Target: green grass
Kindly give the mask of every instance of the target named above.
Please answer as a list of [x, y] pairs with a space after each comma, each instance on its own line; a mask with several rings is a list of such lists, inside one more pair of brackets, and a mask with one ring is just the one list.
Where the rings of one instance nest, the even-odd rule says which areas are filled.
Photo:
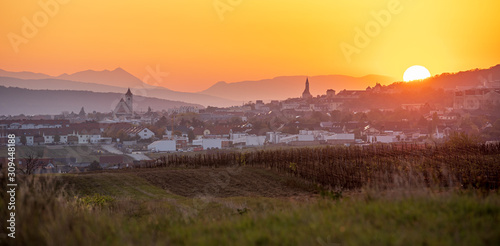
[[74, 195], [84, 196], [85, 195], [91, 195], [96, 193], [121, 198], [128, 198], [144, 200], [154, 198], [164, 198], [171, 197], [164, 190], [150, 184], [145, 180], [131, 173], [94, 173], [90, 174], [79, 175], [67, 174], [58, 175], [59, 177], [58, 181], [69, 191]]
[[452, 196], [429, 199], [425, 198], [408, 198], [397, 200], [378, 199], [366, 201], [356, 199], [347, 201], [335, 202], [321, 200], [310, 204], [300, 205], [281, 211], [257, 211], [250, 209], [248, 213], [242, 216], [227, 217], [222, 220], [215, 220], [206, 224], [202, 222], [211, 220], [210, 216], [204, 216], [191, 223], [178, 222], [177, 226], [170, 228], [168, 235], [175, 235], [172, 240], [181, 244], [189, 245], [201, 243], [213, 245], [253, 245], [257, 244], [284, 245], [318, 245], [324, 242], [345, 245], [497, 245], [500, 241], [499, 230], [496, 225], [499, 221], [500, 210], [498, 197], [478, 200], [477, 196]]
[[[17, 220], [18, 232], [16, 241], [0, 237], [0, 244], [5, 245], [210, 245], [500, 245], [500, 195], [497, 190], [483, 193], [472, 190], [446, 190], [388, 191], [380, 192], [375, 190], [351, 192], [336, 200], [317, 196], [300, 199], [284, 198], [246, 197], [215, 198], [205, 200], [175, 195], [153, 185], [131, 172], [113, 172], [109, 173], [72, 174], [44, 176], [37, 181], [27, 181], [19, 187], [18, 200], [19, 208]], [[104, 206], [90, 207], [81, 205], [82, 197], [87, 206], [94, 197], [105, 198]], [[2, 193], [0, 212], [4, 221], [6, 204]], [[59, 193], [61, 184], [65, 184], [66, 194]]]

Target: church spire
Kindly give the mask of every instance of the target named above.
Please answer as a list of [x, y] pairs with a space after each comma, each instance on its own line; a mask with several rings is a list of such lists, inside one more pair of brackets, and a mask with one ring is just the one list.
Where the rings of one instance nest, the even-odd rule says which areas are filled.
[[128, 88], [128, 90], [126, 94], [128, 96], [132, 96], [132, 94], [130, 90], [130, 88]]
[[305, 85], [305, 89], [303, 93], [302, 94], [302, 98], [307, 99], [312, 98], [312, 94], [311, 96], [309, 89], [309, 84], [308, 77], [307, 77]]

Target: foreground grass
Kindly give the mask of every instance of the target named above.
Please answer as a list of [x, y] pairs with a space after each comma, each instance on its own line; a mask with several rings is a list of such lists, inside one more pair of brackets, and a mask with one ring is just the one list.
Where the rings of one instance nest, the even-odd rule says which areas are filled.
[[[371, 190], [348, 194], [338, 199], [323, 198], [319, 196], [299, 198], [232, 197], [228, 198], [188, 198], [171, 194], [130, 173], [117, 172], [80, 175], [60, 175], [50, 179], [28, 180], [19, 187], [18, 199], [17, 236], [14, 241], [1, 234], [1, 245], [500, 245], [500, 195], [498, 191], [483, 193], [469, 190], [443, 191], [420, 190], [416, 192], [402, 191], [379, 192]], [[0, 208], [3, 222], [6, 214], [5, 196], [1, 195]], [[53, 187], [60, 187], [61, 182], [65, 184], [65, 194]]]

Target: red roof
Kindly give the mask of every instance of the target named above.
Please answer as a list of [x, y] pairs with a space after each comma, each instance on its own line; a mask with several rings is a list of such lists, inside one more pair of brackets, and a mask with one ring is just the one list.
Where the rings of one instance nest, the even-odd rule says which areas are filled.
[[100, 164], [120, 164], [124, 162], [124, 159], [122, 155], [115, 155], [111, 156], [100, 156], [99, 161]]
[[136, 127], [131, 127], [125, 130], [126, 133], [129, 134], [137, 134], [144, 130], [144, 129], [148, 129], [146, 127], [140, 126], [134, 126]]
[[231, 127], [223, 126], [217, 126], [209, 128], [211, 136], [212, 135], [222, 135], [229, 134], [231, 129]]
[[195, 135], [204, 135], [205, 128], [203, 128], [197, 127], [193, 129], [194, 136]]

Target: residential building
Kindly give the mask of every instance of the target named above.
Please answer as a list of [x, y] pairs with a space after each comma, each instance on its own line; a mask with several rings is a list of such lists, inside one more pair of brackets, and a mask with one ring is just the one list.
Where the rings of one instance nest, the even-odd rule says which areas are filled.
[[177, 150], [177, 145], [175, 140], [158, 140], [160, 141], [156, 141], [148, 145], [148, 150], [152, 151], [153, 152], [172, 152]]

